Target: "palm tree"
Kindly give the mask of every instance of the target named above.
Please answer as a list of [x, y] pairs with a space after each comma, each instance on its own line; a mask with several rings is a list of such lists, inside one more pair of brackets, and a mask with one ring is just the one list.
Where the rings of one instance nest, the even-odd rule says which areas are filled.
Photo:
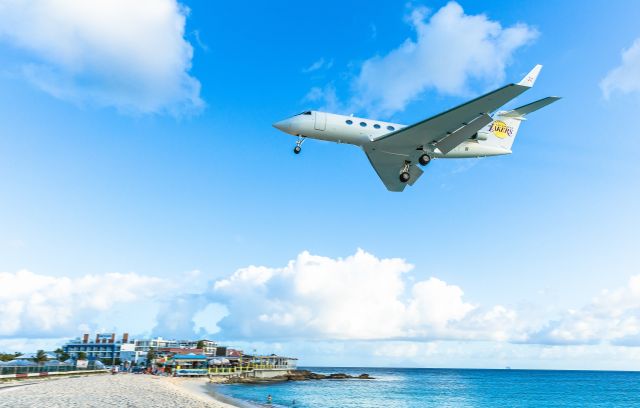
[[85, 360], [87, 359], [87, 355], [86, 353], [81, 351], [82, 352], [78, 352], [77, 356], [77, 360]]
[[34, 358], [33, 356], [33, 361], [39, 364], [43, 364], [48, 361], [48, 358], [44, 350], [38, 350], [35, 356]]
[[147, 353], [146, 360], [147, 365], [145, 366], [150, 367], [156, 357], [156, 354], [153, 347], [151, 347]]

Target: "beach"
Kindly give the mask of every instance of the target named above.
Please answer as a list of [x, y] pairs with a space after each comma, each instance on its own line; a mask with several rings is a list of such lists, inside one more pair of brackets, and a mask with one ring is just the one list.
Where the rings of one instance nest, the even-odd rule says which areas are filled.
[[16, 387], [0, 387], [0, 407], [32, 407], [36, 406], [57, 407], [100, 407], [111, 406], [134, 407], [183, 407], [234, 408], [235, 406], [215, 399], [211, 394], [206, 392], [205, 385], [208, 380], [204, 378], [175, 378], [136, 374], [124, 374], [112, 375], [96, 375], [31, 381], [26, 385], [15, 382]]

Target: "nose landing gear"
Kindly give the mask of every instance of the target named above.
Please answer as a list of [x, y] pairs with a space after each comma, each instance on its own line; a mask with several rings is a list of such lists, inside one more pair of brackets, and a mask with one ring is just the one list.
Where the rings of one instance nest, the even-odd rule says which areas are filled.
[[298, 155], [301, 151], [301, 146], [302, 144], [305, 140], [305, 138], [301, 136], [298, 136], [298, 140], [296, 141], [296, 145], [293, 150], [294, 154]]

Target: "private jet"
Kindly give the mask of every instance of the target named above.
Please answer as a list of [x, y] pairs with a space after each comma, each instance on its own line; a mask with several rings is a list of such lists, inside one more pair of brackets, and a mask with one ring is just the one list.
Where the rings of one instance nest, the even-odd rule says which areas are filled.
[[298, 138], [294, 150], [294, 154], [299, 154], [304, 141], [308, 138], [356, 145], [363, 149], [376, 172], [388, 190], [396, 192], [403, 191], [407, 185], [413, 185], [423, 173], [422, 167], [427, 166], [433, 159], [446, 158], [474, 158], [512, 154], [511, 148], [520, 125], [527, 115], [560, 99], [554, 96], [544, 98], [511, 110], [497, 110], [533, 86], [542, 66], [537, 64], [520, 82], [507, 85], [456, 107], [411, 125], [405, 125], [376, 120], [316, 111], [306, 111], [272, 125], [276, 128]]

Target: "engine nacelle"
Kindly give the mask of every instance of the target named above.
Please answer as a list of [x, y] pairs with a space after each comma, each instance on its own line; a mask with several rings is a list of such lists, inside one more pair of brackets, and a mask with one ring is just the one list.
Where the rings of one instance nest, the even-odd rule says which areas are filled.
[[488, 139], [488, 134], [486, 133], [476, 133], [469, 139], [474, 140], [481, 140], [483, 141]]

